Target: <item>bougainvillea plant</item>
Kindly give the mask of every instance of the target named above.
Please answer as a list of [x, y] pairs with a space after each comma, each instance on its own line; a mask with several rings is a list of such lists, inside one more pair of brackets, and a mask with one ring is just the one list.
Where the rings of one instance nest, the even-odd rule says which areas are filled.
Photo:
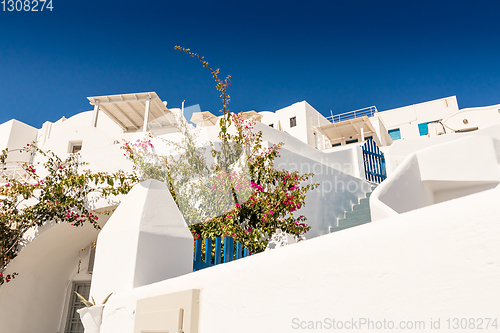
[[[319, 185], [307, 183], [312, 174], [301, 174], [275, 168], [274, 163], [283, 144], [263, 147], [262, 133], [254, 131], [254, 123], [250, 120], [244, 120], [242, 114], [230, 113], [228, 108], [229, 96], [226, 90], [230, 84], [230, 75], [224, 81], [218, 78], [219, 70], [210, 68], [204, 58], [184, 48], [177, 46], [175, 48], [199, 59], [205, 68], [209, 69], [216, 83], [216, 89], [220, 92], [223, 106], [218, 124], [220, 128], [218, 145], [212, 143], [207, 147], [200, 147], [197, 143], [195, 131], [190, 131], [185, 123], [180, 122], [179, 130], [184, 138], [179, 142], [163, 142], [176, 148], [176, 154], [166, 155], [157, 154], [150, 137], [133, 143], [126, 143], [123, 147], [137, 169], [141, 171], [141, 178], [154, 178], [166, 182], [194, 237], [203, 239], [230, 236], [254, 253], [264, 250], [273, 232], [280, 229], [299, 238], [311, 228], [305, 223], [306, 219], [302, 214], [297, 216], [293, 213], [305, 204], [306, 193]], [[205, 151], [208, 147], [212, 158], [209, 162]], [[162, 142], [156, 138], [155, 142]]]
[[[41, 226], [47, 223], [59, 223], [66, 222], [76, 227], [89, 223], [99, 230], [97, 213], [91, 208], [90, 196], [95, 200], [121, 194], [126, 194], [139, 179], [134, 175], [127, 174], [122, 171], [110, 174], [103, 172], [93, 172], [84, 169], [86, 163], [81, 160], [79, 154], [72, 154], [64, 160], [50, 151], [45, 152], [34, 144], [29, 144], [26, 148], [12, 150], [6, 149], [0, 153], [0, 221], [0, 285], [11, 280], [16, 274], [4, 275], [5, 269], [11, 260], [15, 258], [25, 241], [22, 237], [28, 229]], [[45, 161], [36, 165], [25, 163], [16, 166], [22, 168], [23, 172], [20, 176], [8, 171], [13, 162], [8, 161], [9, 155], [16, 152], [27, 153]]]

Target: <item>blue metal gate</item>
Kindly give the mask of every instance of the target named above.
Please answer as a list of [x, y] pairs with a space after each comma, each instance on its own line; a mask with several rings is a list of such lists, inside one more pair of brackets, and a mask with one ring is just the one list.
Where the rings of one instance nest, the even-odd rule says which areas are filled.
[[381, 183], [386, 177], [386, 167], [384, 154], [380, 150], [372, 138], [369, 138], [362, 147], [365, 173], [366, 180], [376, 183]]
[[220, 237], [215, 238], [215, 256], [212, 252], [212, 239], [205, 239], [205, 260], [202, 262], [202, 239], [195, 239], [195, 247], [193, 267], [194, 271], [209, 267], [215, 265], [228, 262], [246, 257], [253, 254], [248, 249], [243, 247], [241, 243], [237, 242], [235, 248], [234, 238], [225, 236], [223, 243]]

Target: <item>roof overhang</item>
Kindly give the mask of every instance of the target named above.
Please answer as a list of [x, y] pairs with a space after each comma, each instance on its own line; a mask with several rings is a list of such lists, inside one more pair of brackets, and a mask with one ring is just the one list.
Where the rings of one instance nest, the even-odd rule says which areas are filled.
[[242, 112], [241, 115], [244, 120], [246, 120], [250, 119], [256, 121], [261, 121], [263, 117], [263, 116], [256, 112], [256, 111], [253, 110], [251, 111]]
[[204, 126], [204, 127], [208, 126], [212, 126], [216, 125], [218, 121], [218, 117], [212, 114], [212, 113], [208, 111], [204, 111], [202, 112], [194, 112], [191, 117], [190, 121], [198, 126]]
[[149, 113], [148, 122], [153, 122], [161, 126], [170, 126], [174, 124], [175, 120], [169, 109], [167, 108], [159, 97], [156, 92], [146, 92], [144, 93], [136, 93], [124, 94], [101, 96], [87, 97], [91, 105], [98, 106], [102, 111], [125, 131], [136, 131], [143, 127], [146, 111], [147, 102], [149, 101]]
[[367, 116], [361, 117], [333, 123], [329, 124], [318, 127], [328, 138], [332, 143], [335, 143], [344, 140], [349, 140], [352, 136], [352, 138], [361, 136], [361, 127], [363, 130], [363, 136], [366, 137], [374, 134], [375, 130], [372, 124]]

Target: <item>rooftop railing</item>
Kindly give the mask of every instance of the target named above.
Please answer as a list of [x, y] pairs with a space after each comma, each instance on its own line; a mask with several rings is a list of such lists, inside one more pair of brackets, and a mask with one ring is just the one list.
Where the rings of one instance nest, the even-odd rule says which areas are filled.
[[375, 115], [378, 111], [376, 107], [375, 106], [372, 106], [368, 107], [335, 115], [332, 115], [326, 118], [333, 123], [361, 117], [366, 116], [371, 117]]

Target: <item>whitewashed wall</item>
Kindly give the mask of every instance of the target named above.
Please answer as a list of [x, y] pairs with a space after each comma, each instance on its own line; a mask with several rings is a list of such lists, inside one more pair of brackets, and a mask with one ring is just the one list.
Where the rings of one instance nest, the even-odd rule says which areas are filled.
[[373, 137], [374, 140], [380, 148], [381, 147], [388, 146], [392, 144], [393, 142], [391, 138], [388, 133], [387, 129], [382, 119], [382, 117], [380, 117], [380, 113], [376, 113], [373, 117], [369, 118], [371, 123], [372, 124], [374, 128], [376, 133]]
[[419, 123], [435, 121], [442, 119], [449, 115], [458, 111], [458, 104], [455, 96], [445, 98], [426, 102], [403, 107], [380, 112], [379, 115], [382, 118], [387, 130], [398, 128], [400, 128], [401, 138], [406, 139], [416, 138], [420, 137], [418, 126]]
[[394, 331], [401, 331], [398, 325], [418, 325], [421, 320], [425, 326], [414, 331], [431, 332], [431, 320], [436, 326], [439, 319], [440, 331], [447, 332], [457, 331], [447, 328], [447, 318], [497, 318], [500, 305], [500, 264], [499, 238], [500, 188], [499, 188], [431, 206], [387, 219], [338, 232], [268, 252], [117, 294], [111, 297], [104, 311], [102, 333], [118, 332], [123, 333], [132, 332], [136, 299], [201, 288], [199, 333], [266, 332], [300, 332], [315, 329], [331, 330], [332, 320], [359, 324], [362, 318], [367, 323], [355, 331], [374, 332], [367, 325], [368, 319], [375, 325], [395, 325]]
[[423, 137], [415, 139], [397, 140], [390, 146], [385, 149], [386, 166], [388, 175], [390, 175], [407, 156], [416, 151], [439, 144], [461, 139], [466, 137], [477, 136], [485, 136], [500, 139], [500, 125], [494, 125], [487, 128], [480, 129], [476, 131], [463, 133], [451, 133], [435, 137]]
[[328, 162], [325, 158], [325, 163], [321, 163], [302, 155], [297, 154], [284, 148], [280, 153], [280, 157], [276, 159], [275, 164], [278, 168], [293, 171], [298, 170], [300, 174], [313, 173], [314, 175], [309, 181], [309, 183], [319, 183], [319, 187], [307, 193], [304, 206], [293, 214], [296, 216], [303, 215], [307, 217], [306, 223], [311, 226], [311, 230], [305, 235], [307, 239], [327, 234], [330, 226], [336, 226], [338, 219], [344, 218], [344, 211], [352, 211], [352, 205], [357, 204], [359, 199], [365, 197], [365, 193], [371, 190], [370, 185], [365, 181], [328, 166]]
[[[44, 138], [41, 148], [45, 150], [50, 150], [63, 159], [69, 156], [71, 143], [78, 142], [82, 142], [82, 149], [80, 153], [83, 161], [90, 163], [86, 168], [96, 171], [113, 172], [120, 170], [131, 171], [132, 167], [131, 162], [126, 159], [123, 152], [120, 148], [123, 143], [122, 138], [133, 138], [135, 134], [123, 134], [120, 128], [110, 120], [102, 111], [99, 116], [98, 127], [91, 127], [92, 111], [81, 113], [63, 121], [60, 120], [50, 126], [46, 126], [48, 133], [43, 133], [39, 136]], [[43, 159], [38, 158], [34, 162], [43, 162]]]
[[478, 127], [479, 129], [494, 125], [500, 124], [500, 104], [491, 106], [462, 109], [445, 118], [443, 121], [447, 131], [460, 130], [471, 128]]
[[[278, 120], [281, 124], [283, 132], [284, 131], [303, 142], [308, 144], [313, 147], [317, 147], [319, 142], [322, 142], [323, 138], [316, 138], [320, 135], [319, 132], [315, 134], [313, 127], [329, 124], [330, 122], [309, 104], [305, 101], [301, 101], [274, 112], [266, 111], [258, 113], [263, 116], [261, 122], [266, 125], [273, 124], [274, 128], [277, 128]], [[290, 127], [290, 118], [296, 117], [296, 127]]]
[[79, 228], [74, 227], [68, 224], [48, 225], [37, 234], [35, 239], [27, 245], [9, 265], [6, 274], [16, 272], [20, 273], [13, 281], [0, 287], [0, 332], [35, 332], [46, 333], [63, 332], [67, 311], [67, 304], [71, 291], [71, 284], [73, 280], [83, 280], [90, 281], [90, 276], [86, 275], [88, 250], [81, 255], [82, 263], [81, 274], [77, 274], [77, 268], [79, 260], [79, 251], [95, 241], [98, 231], [89, 225]]
[[[38, 129], [13, 119], [0, 125], [0, 151], [6, 148], [13, 149], [17, 149], [26, 147], [26, 145], [36, 140]], [[13, 152], [7, 157], [7, 162], [29, 162], [30, 158], [30, 155], [26, 153]]]
[[489, 189], [500, 183], [500, 140], [491, 137], [481, 136], [469, 136], [461, 139], [432, 146], [418, 151], [409, 155], [384, 182], [377, 187], [370, 198], [370, 205], [372, 221], [406, 212], [433, 204]]
[[307, 119], [307, 143], [311, 146], [320, 149], [322, 148], [323, 141], [327, 141], [330, 143], [329, 139], [319, 131], [314, 130], [314, 128], [321, 126], [330, 124], [331, 122], [326, 119], [322, 114], [315, 109], [308, 103], [305, 101], [303, 102]]

